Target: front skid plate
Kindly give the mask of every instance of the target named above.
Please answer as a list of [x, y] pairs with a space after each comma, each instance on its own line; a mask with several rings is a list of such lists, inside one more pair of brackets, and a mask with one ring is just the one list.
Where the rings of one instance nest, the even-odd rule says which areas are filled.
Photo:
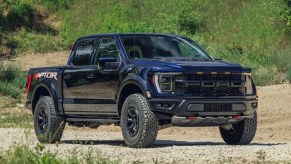
[[212, 126], [220, 126], [237, 123], [238, 122], [243, 120], [247, 118], [247, 116], [241, 116], [240, 118], [226, 117], [201, 117], [189, 118], [177, 116], [173, 116], [172, 119], [172, 124], [173, 126], [190, 127], [195, 127]]

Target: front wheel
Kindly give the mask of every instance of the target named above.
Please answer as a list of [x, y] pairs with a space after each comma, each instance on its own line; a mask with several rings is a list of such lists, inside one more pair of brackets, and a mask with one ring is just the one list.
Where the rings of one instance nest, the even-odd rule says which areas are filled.
[[228, 130], [224, 129], [225, 128], [220, 127], [220, 133], [223, 139], [227, 144], [234, 145], [246, 145], [250, 143], [253, 139], [255, 137], [257, 126], [257, 114], [255, 111], [253, 118], [247, 118], [242, 121], [238, 122], [239, 123], [232, 124], [232, 128]]
[[34, 123], [35, 133], [38, 140], [42, 143], [53, 143], [60, 140], [62, 136], [65, 125], [65, 122], [63, 118], [57, 115], [57, 113], [55, 109], [54, 103], [52, 98], [48, 96], [44, 96], [39, 99], [36, 105], [34, 113]]
[[157, 136], [158, 130], [158, 123], [154, 114], [149, 108], [147, 101], [142, 94], [133, 94], [126, 98], [126, 99], [123, 105], [121, 113], [121, 126], [123, 137], [125, 141], [125, 142], [129, 147], [136, 148], [148, 147], [152, 145], [155, 141]]

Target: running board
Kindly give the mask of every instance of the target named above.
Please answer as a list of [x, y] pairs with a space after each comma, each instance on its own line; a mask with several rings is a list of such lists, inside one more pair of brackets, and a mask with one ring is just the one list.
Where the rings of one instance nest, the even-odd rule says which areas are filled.
[[103, 123], [110, 124], [116, 124], [120, 122], [120, 120], [118, 119], [96, 119], [88, 118], [90, 119], [86, 118], [66, 118], [66, 121], [71, 122], [85, 122], [96, 123], [105, 124]]

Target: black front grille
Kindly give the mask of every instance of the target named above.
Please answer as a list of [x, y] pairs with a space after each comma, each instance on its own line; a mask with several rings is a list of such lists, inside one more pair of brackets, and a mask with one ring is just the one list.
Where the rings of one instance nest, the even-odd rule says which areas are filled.
[[224, 88], [210, 87], [212, 88], [198, 86], [197, 88], [196, 86], [194, 87], [190, 86], [190, 87], [185, 88], [183, 92], [185, 94], [189, 94], [195, 96], [233, 96], [242, 95], [241, 89], [237, 87], [233, 88]]
[[[244, 79], [242, 75], [240, 74], [186, 74], [178, 77], [176, 77], [175, 88], [176, 95], [177, 94], [184, 94], [192, 96], [201, 96], [205, 97], [210, 96], [208, 97], [219, 96], [243, 96], [244, 94], [244, 89], [243, 85]], [[234, 86], [217, 86], [216, 84], [220, 82], [225, 82], [229, 83], [234, 82], [238, 82], [242, 85], [233, 87]], [[213, 82], [216, 86], [207, 86], [207, 87], [202, 85], [203, 82], [207, 82], [209, 81]]]
[[185, 80], [191, 81], [195, 80], [206, 81], [212, 80], [217, 81], [238, 81], [243, 80], [243, 76], [240, 74], [185, 74], [184, 77]]
[[228, 112], [232, 111], [232, 105], [230, 104], [226, 104], [214, 103], [210, 103], [208, 104], [204, 104], [204, 111], [207, 112]]

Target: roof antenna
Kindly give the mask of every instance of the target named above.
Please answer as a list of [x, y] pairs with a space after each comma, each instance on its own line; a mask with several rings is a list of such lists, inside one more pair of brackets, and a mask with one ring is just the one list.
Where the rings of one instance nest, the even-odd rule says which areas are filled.
[[[134, 45], [133, 49], [134, 53], [134, 60], [136, 57], [136, 49], [135, 44], [136, 40], [135, 39], [135, 35], [133, 39], [134, 39]], [[136, 33], [135, 28], [135, 16], [134, 19], [134, 33]]]
[[[134, 7], [133, 5], [134, 10], [132, 11], [134, 11], [133, 18], [133, 22], [134, 20], [133, 24], [134, 28], [133, 26], [133, 33], [136, 33], [136, 17], [135, 13], [137, 10], [137, 8], [136, 1], [133, 1], [134, 5], [133, 3]], [[134, 60], [136, 57], [136, 46], [135, 48], [136, 43], [135, 42], [136, 42], [135, 37], [135, 35], [133, 39], [134, 39], [134, 44], [133, 50], [134, 54]]]
[[133, 32], [136, 33], [136, 28], [135, 30], [136, 24], [136, 17], [135, 13], [137, 10], [136, 11], [137, 7], [135, 3], [135, 0], [134, 2], [134, 11], [133, 9], [134, 12], [133, 17], [134, 21], [133, 19], [134, 23], [133, 21], [134, 25]]

